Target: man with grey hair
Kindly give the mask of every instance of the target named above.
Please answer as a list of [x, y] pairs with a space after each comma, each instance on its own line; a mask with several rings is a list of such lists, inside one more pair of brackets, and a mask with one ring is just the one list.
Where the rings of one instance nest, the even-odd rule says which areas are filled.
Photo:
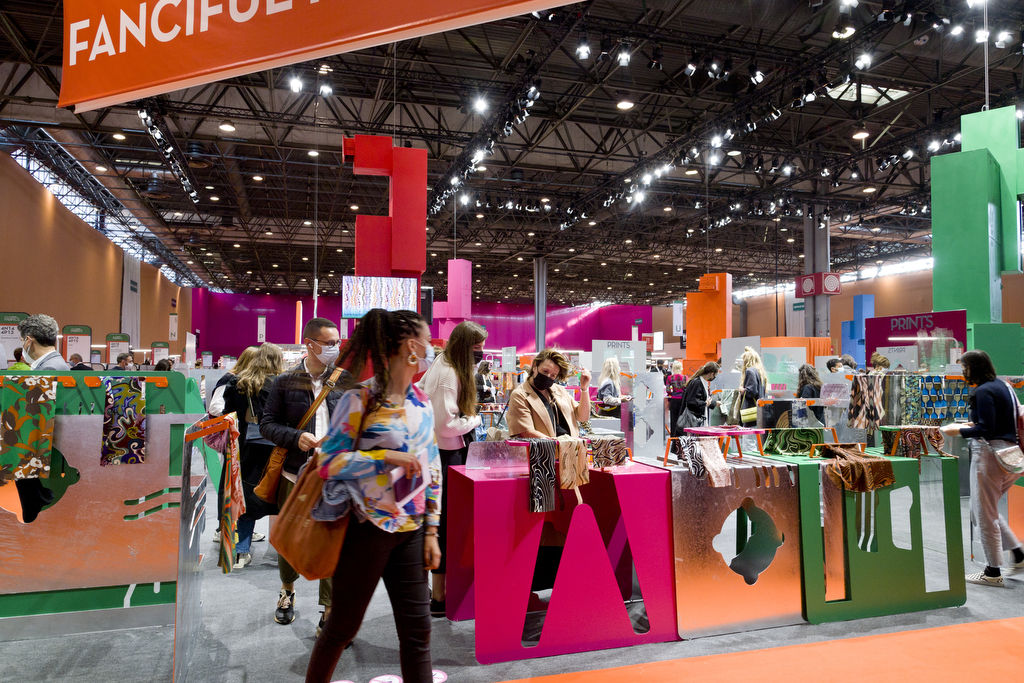
[[59, 328], [54, 318], [44, 314], [36, 314], [28, 317], [17, 325], [23, 344], [23, 349], [26, 360], [31, 360], [31, 370], [46, 370], [69, 371], [70, 367], [56, 349], [57, 339]]

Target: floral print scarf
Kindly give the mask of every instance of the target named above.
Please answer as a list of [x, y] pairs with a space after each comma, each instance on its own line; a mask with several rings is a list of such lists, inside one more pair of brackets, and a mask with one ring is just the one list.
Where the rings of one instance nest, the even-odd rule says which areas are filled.
[[5, 376], [0, 391], [0, 481], [0, 486], [17, 479], [48, 478], [49, 474], [52, 444], [57, 379], [49, 376]]

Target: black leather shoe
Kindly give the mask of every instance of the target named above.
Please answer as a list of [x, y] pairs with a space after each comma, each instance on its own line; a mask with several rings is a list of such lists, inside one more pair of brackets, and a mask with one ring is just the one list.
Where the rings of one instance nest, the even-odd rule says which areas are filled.
[[432, 599], [430, 601], [430, 612], [432, 617], [438, 618], [446, 616], [445, 601], [439, 601]]
[[289, 591], [282, 589], [280, 594], [275, 613], [275, 621], [280, 624], [285, 625], [290, 624], [294, 619], [294, 599], [295, 595], [294, 591]]

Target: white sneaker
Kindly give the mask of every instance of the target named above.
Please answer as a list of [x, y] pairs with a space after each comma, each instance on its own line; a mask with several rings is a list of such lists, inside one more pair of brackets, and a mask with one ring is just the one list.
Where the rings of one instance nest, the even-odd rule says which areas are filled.
[[1002, 576], [994, 577], [987, 576], [983, 571], [979, 573], [966, 575], [965, 579], [968, 583], [997, 587], [1004, 587], [1004, 581]]
[[215, 530], [213, 534], [213, 542], [216, 543], [220, 543], [221, 541], [221, 535], [219, 530]]
[[1020, 574], [1024, 571], [1024, 561], [1017, 563], [1011, 563], [1004, 568], [1005, 574], [1008, 576], [1014, 576]]
[[266, 540], [266, 536], [262, 534], [254, 532], [251, 537], [252, 542], [258, 542]]
[[233, 569], [243, 569], [247, 565], [251, 563], [252, 557], [251, 553], [242, 553], [236, 555], [236, 560], [233, 566]]

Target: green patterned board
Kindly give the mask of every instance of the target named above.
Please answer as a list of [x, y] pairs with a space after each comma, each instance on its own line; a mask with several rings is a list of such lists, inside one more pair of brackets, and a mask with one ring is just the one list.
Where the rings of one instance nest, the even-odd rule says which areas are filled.
[[813, 445], [824, 443], [824, 430], [819, 428], [773, 428], [768, 431], [763, 443], [763, 450], [766, 455], [809, 455]]
[[[876, 491], [875, 528], [874, 542], [868, 552], [857, 545], [858, 504], [862, 495], [845, 490], [843, 502], [844, 528], [844, 555], [846, 559], [846, 600], [826, 600], [823, 529], [821, 523], [820, 459], [784, 456], [768, 456], [773, 459], [797, 465], [801, 515], [802, 564], [804, 595], [804, 616], [811, 623], [823, 623], [896, 614], [963, 605], [966, 601], [960, 509], [958, 464], [956, 459], [947, 457], [938, 458], [941, 464], [947, 566], [949, 590], [926, 592], [925, 577], [920, 482], [917, 460], [905, 458], [891, 458], [896, 479], [895, 485]], [[914, 497], [910, 510], [911, 550], [897, 548], [893, 542], [891, 493], [907, 486]]]

